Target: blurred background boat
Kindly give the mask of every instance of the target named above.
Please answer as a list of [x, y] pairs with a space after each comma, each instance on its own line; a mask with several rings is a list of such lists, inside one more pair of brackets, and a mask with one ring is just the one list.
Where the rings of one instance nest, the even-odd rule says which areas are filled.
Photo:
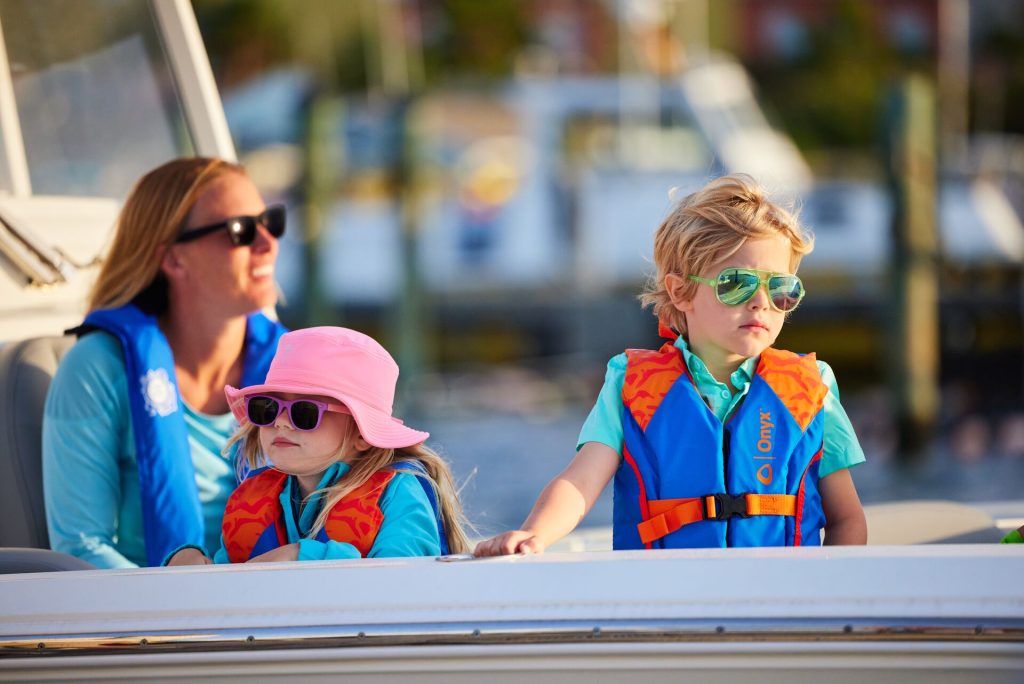
[[[463, 481], [470, 514], [484, 532], [518, 524], [539, 488], [571, 458], [577, 429], [598, 391], [606, 359], [626, 347], [657, 345], [654, 322], [634, 299], [650, 269], [651, 234], [674, 202], [718, 173], [753, 172], [783, 201], [792, 201], [816, 236], [816, 249], [800, 268], [811, 293], [778, 342], [783, 348], [815, 352], [832, 365], [869, 462], [853, 473], [866, 503], [925, 497], [991, 503], [1018, 498], [1024, 478], [1024, 228], [1024, 91], [1015, 68], [1024, 57], [1024, 2], [776, 2], [674, 0], [531, 3], [352, 2], [292, 12], [279, 2], [195, 1], [195, 16], [213, 66], [202, 80], [188, 74], [203, 42], [162, 43], [161, 30], [177, 13], [127, 0], [76, 4], [6, 0], [2, 9], [7, 66], [0, 81], [4, 134], [0, 205], [5, 276], [0, 278], [0, 340], [55, 333], [75, 323], [119, 203], [134, 178], [169, 156], [205, 151], [241, 156], [269, 200], [286, 200], [292, 213], [278, 268], [285, 300], [278, 312], [287, 325], [343, 324], [375, 334], [396, 354], [403, 370], [402, 413], [427, 425]], [[931, 297], [908, 302], [898, 296], [918, 256]], [[586, 524], [607, 524], [609, 503], [604, 500]], [[911, 143], [918, 145], [913, 172], [899, 159]]]
[[[369, 2], [303, 4], [186, 0], [0, 0], [0, 390], [5, 398], [0, 433], [0, 547], [0, 562], [0, 679], [286, 679], [346, 675], [380, 678], [619, 681], [625, 672], [674, 681], [683, 670], [721, 680], [781, 680], [1019, 681], [1024, 670], [1024, 603], [1017, 592], [1024, 550], [993, 543], [1023, 521], [1024, 446], [1021, 237], [1024, 112], [1022, 2], [773, 2], [675, 0], [604, 2]], [[812, 295], [794, 317], [779, 345], [818, 353], [836, 368], [846, 404], [870, 459], [853, 474], [865, 501], [873, 541], [877, 548], [692, 550], [642, 553], [571, 553], [608, 547], [609, 498], [601, 499], [582, 530], [542, 557], [409, 559], [235, 567], [97, 571], [47, 551], [39, 475], [39, 419], [48, 376], [68, 341], [53, 337], [77, 321], [120, 202], [137, 176], [172, 156], [201, 153], [234, 158], [236, 149], [269, 200], [286, 200], [293, 217], [281, 254], [282, 317], [288, 325], [344, 324], [374, 333], [398, 355], [403, 371], [403, 414], [426, 426], [462, 481], [469, 515], [482, 534], [517, 525], [544, 483], [567, 462], [609, 356], [625, 347], [657, 344], [652, 320], [634, 300], [648, 269], [650, 236], [673, 202], [717, 173], [753, 171], [777, 196], [799, 202], [819, 245], [802, 269]], [[932, 295], [909, 303], [899, 294], [923, 282]]]

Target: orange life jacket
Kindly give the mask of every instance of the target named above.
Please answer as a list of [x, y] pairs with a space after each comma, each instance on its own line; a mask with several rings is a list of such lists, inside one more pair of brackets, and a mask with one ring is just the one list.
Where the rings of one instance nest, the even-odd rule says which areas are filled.
[[[249, 475], [231, 495], [226, 506], [222, 528], [225, 548], [232, 563], [240, 563], [288, 543], [280, 497], [288, 474], [266, 467]], [[351, 543], [364, 558], [372, 548], [384, 517], [378, 502], [395, 472], [389, 468], [378, 471], [365, 483], [348, 494], [331, 509], [324, 527], [317, 535], [318, 540]]]

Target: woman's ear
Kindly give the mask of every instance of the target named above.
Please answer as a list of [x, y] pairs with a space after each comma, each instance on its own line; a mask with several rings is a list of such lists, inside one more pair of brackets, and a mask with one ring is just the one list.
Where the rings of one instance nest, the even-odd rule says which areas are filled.
[[673, 273], [665, 276], [664, 282], [666, 290], [674, 308], [679, 311], [685, 313], [691, 311], [693, 307], [692, 300], [684, 295], [685, 290], [689, 284], [682, 276]]
[[172, 280], [180, 276], [186, 272], [186, 268], [180, 257], [180, 255], [174, 245], [162, 248], [162, 253], [160, 256], [160, 270], [167, 278]]

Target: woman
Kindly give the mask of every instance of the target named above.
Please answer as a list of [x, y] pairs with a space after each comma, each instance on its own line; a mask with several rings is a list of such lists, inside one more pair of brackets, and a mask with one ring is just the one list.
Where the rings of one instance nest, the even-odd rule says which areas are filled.
[[82, 336], [63, 359], [49, 389], [43, 423], [44, 494], [51, 547], [104, 567], [159, 565], [166, 553], [184, 543], [217, 544], [225, 503], [236, 483], [233, 462], [220, 452], [236, 425], [224, 397], [224, 385], [242, 386], [263, 381], [283, 328], [258, 312], [276, 303], [274, 267], [285, 224], [284, 207], [267, 208], [242, 168], [217, 158], [176, 159], [146, 174], [131, 191], [120, 214], [113, 245], [90, 295], [89, 314], [77, 332]]

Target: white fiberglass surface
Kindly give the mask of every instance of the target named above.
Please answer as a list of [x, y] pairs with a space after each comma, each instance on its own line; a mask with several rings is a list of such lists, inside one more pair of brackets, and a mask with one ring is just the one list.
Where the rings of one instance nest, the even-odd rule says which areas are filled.
[[148, 3], [141, 0], [78, 0], [72, 3], [55, 0], [0, 0], [0, 16], [15, 101], [33, 193], [122, 198], [139, 175], [170, 157], [193, 153], [193, 145], [180, 104], [177, 92]]

